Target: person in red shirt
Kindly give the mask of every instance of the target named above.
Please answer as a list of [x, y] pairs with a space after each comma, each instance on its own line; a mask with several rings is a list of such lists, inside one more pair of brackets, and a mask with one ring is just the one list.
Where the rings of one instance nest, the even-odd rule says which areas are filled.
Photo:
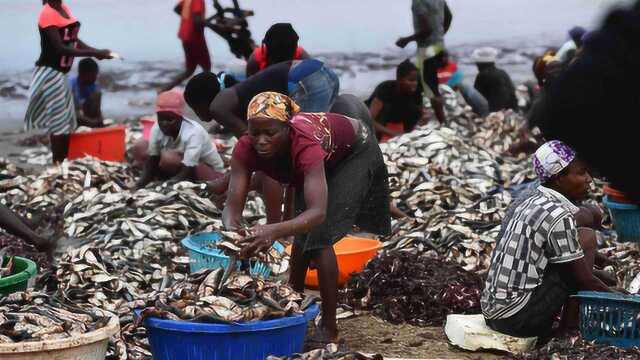
[[290, 23], [276, 23], [270, 27], [266, 33], [261, 46], [255, 48], [251, 56], [247, 62], [246, 71], [246, 76], [249, 77], [263, 70], [267, 67], [274, 64], [286, 61], [308, 59], [309, 55], [302, 47], [298, 46], [299, 37]]
[[180, 74], [161, 90], [166, 91], [170, 90], [192, 76], [198, 65], [206, 72], [211, 71], [211, 61], [204, 33], [205, 23], [205, 5], [204, 0], [183, 0], [175, 7], [174, 11], [181, 17], [181, 21], [178, 36], [182, 42], [185, 55], [185, 71]]
[[311, 260], [318, 268], [323, 317], [321, 327], [315, 336], [319, 342], [335, 342], [339, 339], [336, 324], [337, 287], [337, 264], [333, 245], [351, 231], [355, 224], [364, 232], [388, 235], [390, 228], [388, 175], [383, 158], [372, 130], [374, 126], [365, 106], [361, 104], [364, 119], [358, 120], [335, 113], [301, 113], [296, 103], [285, 95], [273, 92], [264, 92], [255, 96], [247, 107], [248, 134], [241, 137], [235, 147], [231, 162], [231, 176], [226, 205], [223, 212], [223, 225], [230, 230], [241, 230], [242, 217], [252, 173], [259, 171], [287, 186], [284, 217], [281, 222], [255, 226], [248, 231], [248, 235], [253, 241], [241, 251], [241, 257], [247, 258], [270, 247], [275, 240], [295, 236], [292, 250], [290, 283], [296, 291], [303, 291], [305, 276]]

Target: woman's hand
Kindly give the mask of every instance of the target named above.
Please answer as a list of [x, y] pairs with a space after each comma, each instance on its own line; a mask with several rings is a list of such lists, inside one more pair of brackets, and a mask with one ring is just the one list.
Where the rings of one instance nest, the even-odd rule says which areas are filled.
[[253, 239], [253, 241], [243, 248], [240, 253], [240, 257], [245, 259], [251, 257], [255, 254], [268, 250], [272, 246], [274, 241], [279, 238], [277, 227], [277, 224], [271, 224], [267, 225], [257, 225], [250, 229], [248, 238]]
[[101, 49], [103, 50], [97, 50], [95, 56], [93, 56], [99, 60], [111, 59], [113, 58], [111, 50], [105, 49]]

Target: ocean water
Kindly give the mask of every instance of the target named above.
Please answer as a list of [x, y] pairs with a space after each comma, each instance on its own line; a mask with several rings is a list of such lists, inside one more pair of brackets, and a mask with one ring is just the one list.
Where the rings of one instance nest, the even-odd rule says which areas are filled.
[[[343, 90], [365, 96], [378, 82], [393, 77], [393, 66], [402, 59], [413, 54], [414, 48], [399, 49], [394, 46], [396, 38], [412, 33], [411, 0], [240, 0], [241, 6], [255, 10], [256, 15], [248, 20], [256, 42], [261, 40], [267, 28], [274, 22], [292, 22], [301, 37], [300, 43], [312, 54], [318, 54], [338, 69]], [[143, 114], [150, 111], [156, 87], [181, 68], [183, 59], [182, 48], [176, 36], [179, 19], [172, 11], [175, 0], [65, 0], [82, 24], [80, 38], [95, 47], [112, 49], [125, 57], [125, 61], [104, 61], [100, 64], [104, 74], [103, 85], [105, 89], [105, 115], [114, 117]], [[518, 82], [528, 78], [532, 57], [546, 47], [559, 46], [567, 39], [566, 31], [576, 24], [593, 29], [610, 7], [626, 5], [626, 0], [448, 0], [455, 18], [445, 41], [462, 64], [467, 76], [472, 79], [475, 70], [468, 62], [467, 55], [478, 45], [492, 45], [503, 50], [500, 63]], [[3, 0], [0, 21], [0, 129], [19, 129], [26, 104], [30, 75], [39, 52], [39, 37], [36, 24], [42, 0]], [[207, 39], [216, 69], [224, 69], [233, 58], [225, 42], [208, 30]]]

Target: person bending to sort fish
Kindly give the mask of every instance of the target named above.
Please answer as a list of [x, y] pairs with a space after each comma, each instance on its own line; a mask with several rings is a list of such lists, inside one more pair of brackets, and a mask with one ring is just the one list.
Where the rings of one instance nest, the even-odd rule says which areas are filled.
[[596, 235], [594, 230], [580, 225], [595, 226], [597, 222], [591, 211], [577, 207], [574, 203], [585, 198], [592, 180], [584, 162], [578, 158], [573, 150], [560, 141], [550, 141], [541, 146], [534, 155], [533, 165], [541, 185], [523, 197], [519, 197], [510, 207], [503, 221], [499, 239], [493, 253], [484, 290], [481, 299], [482, 310], [488, 327], [505, 334], [518, 337], [535, 337], [551, 335], [554, 319], [562, 311], [561, 330], [571, 330], [577, 328], [578, 314], [578, 304], [569, 297], [579, 291], [611, 291], [593, 270], [595, 266], [606, 265], [603, 258], [597, 255]]
[[[220, 89], [217, 80], [209, 79], [209, 91], [191, 92], [186, 92], [185, 97], [200, 119], [205, 122], [209, 122], [214, 119], [226, 129], [231, 131], [239, 138], [247, 132], [247, 107], [252, 98], [262, 92], [273, 91], [290, 96], [294, 99], [305, 112], [324, 112], [328, 111], [338, 95], [339, 89], [339, 80], [335, 73], [320, 61], [313, 59], [307, 59], [300, 61], [286, 61], [271, 66], [242, 82], [230, 88]], [[205, 77], [196, 77], [190, 81], [203, 81]]]
[[[324, 112], [328, 111], [337, 98], [339, 89], [339, 80], [335, 73], [321, 62], [313, 59], [298, 61], [286, 61], [271, 66], [242, 82], [230, 88], [221, 89], [218, 79], [206, 74], [200, 74], [191, 79], [187, 86], [185, 93], [186, 100], [201, 120], [205, 122], [209, 122], [214, 119], [227, 130], [232, 132], [238, 138], [242, 137], [247, 131], [247, 107], [252, 98], [260, 93], [267, 91], [274, 91], [290, 96], [299, 104], [303, 111], [310, 112]], [[268, 177], [264, 177], [258, 172], [254, 181], [257, 187], [261, 188], [267, 210], [267, 218], [269, 222], [278, 221], [281, 217], [282, 189], [280, 185]], [[210, 188], [227, 189], [226, 177], [216, 184], [211, 184]]]
[[152, 128], [149, 142], [142, 140], [134, 146], [134, 156], [137, 162], [144, 164], [143, 172], [136, 185], [139, 189], [155, 179], [159, 178], [177, 181], [190, 180], [213, 180], [222, 176], [224, 163], [212, 142], [207, 131], [198, 122], [184, 117], [184, 99], [181, 92], [174, 90], [158, 94], [156, 105], [157, 122]]
[[336, 322], [337, 288], [337, 265], [333, 244], [346, 235], [355, 224], [363, 231], [379, 234], [388, 234], [390, 229], [388, 176], [381, 152], [372, 131], [372, 124], [334, 113], [311, 113], [299, 112], [299, 106], [288, 96], [274, 92], [265, 92], [254, 97], [248, 105], [248, 134], [240, 138], [234, 150], [231, 161], [231, 177], [227, 202], [223, 212], [223, 225], [230, 230], [239, 230], [252, 172], [259, 171], [287, 185], [284, 221], [266, 225], [257, 225], [248, 231], [253, 241], [241, 251], [241, 256], [246, 257], [269, 248], [275, 240], [295, 236], [292, 250], [290, 283], [296, 291], [303, 291], [306, 273], [311, 261], [317, 266], [322, 300], [322, 323], [315, 336], [319, 342], [338, 342]]

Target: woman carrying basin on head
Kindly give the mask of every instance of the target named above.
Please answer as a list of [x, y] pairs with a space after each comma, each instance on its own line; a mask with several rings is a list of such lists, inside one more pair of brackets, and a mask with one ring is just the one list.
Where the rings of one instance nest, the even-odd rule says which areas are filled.
[[321, 330], [318, 336], [322, 342], [336, 342], [338, 334], [336, 326], [337, 270], [336, 258], [332, 245], [348, 233], [355, 224], [364, 231], [380, 234], [390, 233], [388, 176], [381, 152], [372, 131], [372, 124], [334, 113], [302, 113], [295, 102], [285, 95], [273, 92], [265, 92], [254, 97], [247, 108], [248, 135], [242, 136], [235, 147], [231, 162], [231, 177], [226, 206], [223, 212], [223, 222], [227, 229], [239, 229], [252, 172], [259, 171], [288, 186], [285, 198], [285, 220], [278, 223], [256, 226], [249, 232], [255, 240], [243, 250], [241, 255], [247, 256], [270, 247], [274, 240], [296, 235], [292, 250], [290, 283], [298, 291], [303, 291], [305, 277], [310, 261], [314, 261], [318, 269], [323, 315]]

